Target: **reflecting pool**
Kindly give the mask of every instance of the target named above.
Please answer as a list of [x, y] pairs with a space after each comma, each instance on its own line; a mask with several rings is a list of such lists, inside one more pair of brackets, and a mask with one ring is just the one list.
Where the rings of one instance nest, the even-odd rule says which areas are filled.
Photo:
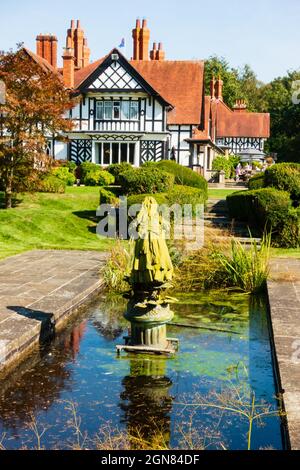
[[123, 299], [101, 299], [76, 317], [66, 327], [51, 343], [44, 345], [6, 379], [1, 381], [0, 404], [0, 441], [6, 449], [36, 448], [39, 435], [42, 447], [64, 449], [76, 446], [87, 448], [102, 446], [115, 435], [127, 436], [127, 444], [134, 446], [136, 436], [153, 443], [158, 438], [165, 445], [173, 448], [246, 449], [249, 422], [246, 416], [254, 402], [255, 415], [264, 413], [264, 419], [255, 419], [251, 439], [251, 449], [282, 448], [281, 420], [275, 413], [278, 408], [268, 327], [266, 302], [264, 298], [218, 291], [209, 293], [177, 295], [178, 303], [173, 305], [176, 326], [168, 326], [169, 336], [180, 338], [180, 349], [174, 357], [124, 354], [117, 358], [115, 344], [122, 344], [128, 325], [122, 316], [125, 306]]

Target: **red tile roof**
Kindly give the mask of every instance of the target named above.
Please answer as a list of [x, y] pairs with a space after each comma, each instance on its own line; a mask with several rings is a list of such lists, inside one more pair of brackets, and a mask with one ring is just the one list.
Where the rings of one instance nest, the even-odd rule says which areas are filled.
[[[163, 99], [174, 107], [167, 115], [168, 124], [197, 125], [193, 139], [198, 140], [219, 137], [247, 137], [268, 138], [270, 134], [270, 115], [266, 113], [234, 112], [223, 101], [212, 99], [208, 96], [203, 97], [204, 89], [204, 61], [130, 61], [130, 63], [149, 85], [160, 94]], [[74, 88], [77, 89], [104, 61], [110, 54], [75, 72], [75, 81]], [[29, 55], [46, 70], [58, 73], [47, 61], [24, 47], [25, 52]], [[216, 135], [209, 136], [209, 122], [210, 118], [212, 123], [212, 133]]]
[[38, 64], [41, 66], [44, 71], [52, 72], [53, 73], [57, 73], [57, 72], [51, 64], [46, 60], [40, 56], [34, 53], [25, 47], [23, 47], [22, 50]]
[[202, 111], [203, 97], [204, 62], [200, 61], [130, 61], [131, 64], [154, 89], [158, 91], [163, 98], [175, 107], [168, 114], [168, 124], [200, 124]]
[[237, 112], [233, 111], [222, 102], [218, 102], [217, 107], [217, 137], [247, 137], [268, 138], [270, 135], [270, 115], [267, 113]]
[[[174, 109], [168, 113], [168, 124], [200, 124], [201, 120], [203, 91], [204, 65], [203, 61], [130, 61], [130, 63], [136, 70], [162, 97], [167, 102], [173, 105]], [[75, 83], [74, 88], [78, 88], [96, 69], [106, 58], [107, 56], [75, 72]]]
[[99, 66], [103, 63], [107, 56], [104, 57], [98, 60], [79, 70], [75, 71], [74, 82], [74, 88], [77, 89]]

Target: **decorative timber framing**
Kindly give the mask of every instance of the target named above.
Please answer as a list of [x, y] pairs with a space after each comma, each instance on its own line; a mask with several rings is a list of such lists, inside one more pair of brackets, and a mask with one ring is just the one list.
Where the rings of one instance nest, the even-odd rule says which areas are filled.
[[[123, 92], [132, 92], [136, 91], [141, 92], [141, 90], [158, 100], [162, 105], [171, 109], [173, 108], [172, 104], [168, 102], [147, 82], [117, 49], [113, 49], [106, 58], [80, 85], [75, 94], [99, 92], [111, 93], [119, 90]], [[112, 66], [112, 64], [119, 64], [116, 66], [121, 66], [135, 81], [139, 86], [139, 88], [119, 88], [108, 86], [110, 82], [105, 82], [106, 86], [105, 88], [95, 88], [94, 83], [104, 72]], [[111, 81], [113, 85], [115, 83]]]
[[140, 166], [144, 163], [149, 161], [154, 162], [159, 161], [165, 158], [165, 142], [161, 141], [147, 140], [145, 140], [140, 142]]
[[226, 147], [230, 149], [233, 153], [237, 154], [244, 150], [248, 148], [253, 148], [263, 152], [265, 139], [264, 138], [246, 137], [224, 137], [222, 138], [217, 138], [217, 145], [222, 147]]
[[75, 139], [70, 142], [69, 151], [69, 160], [74, 162], [79, 165], [80, 164], [87, 161], [91, 162], [92, 160], [92, 140], [88, 139]]

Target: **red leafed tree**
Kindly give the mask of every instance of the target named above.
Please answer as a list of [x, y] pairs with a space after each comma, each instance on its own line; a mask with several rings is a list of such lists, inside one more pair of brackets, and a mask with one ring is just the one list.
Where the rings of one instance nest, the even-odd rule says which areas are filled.
[[24, 188], [24, 182], [41, 166], [45, 166], [48, 160], [46, 153], [47, 138], [57, 137], [72, 128], [72, 122], [64, 117], [65, 112], [75, 105], [69, 93], [65, 88], [62, 81], [62, 77], [43, 62], [39, 63], [26, 49], [20, 48], [15, 52], [10, 52], [0, 56], [0, 79], [4, 82], [6, 89], [6, 102], [0, 106], [0, 183], [5, 193], [5, 208], [12, 208], [12, 195]]

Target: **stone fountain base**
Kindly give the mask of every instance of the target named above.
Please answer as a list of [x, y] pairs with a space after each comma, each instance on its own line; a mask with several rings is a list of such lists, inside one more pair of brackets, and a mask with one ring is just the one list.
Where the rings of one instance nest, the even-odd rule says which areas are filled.
[[119, 354], [123, 351], [139, 352], [159, 354], [175, 354], [178, 348], [179, 339], [167, 337], [167, 324], [172, 320], [174, 315], [167, 303], [158, 305], [154, 302], [148, 301], [141, 302], [134, 298], [128, 303], [128, 307], [124, 317], [131, 323], [130, 334], [125, 337], [125, 345], [117, 345], [117, 351]]

